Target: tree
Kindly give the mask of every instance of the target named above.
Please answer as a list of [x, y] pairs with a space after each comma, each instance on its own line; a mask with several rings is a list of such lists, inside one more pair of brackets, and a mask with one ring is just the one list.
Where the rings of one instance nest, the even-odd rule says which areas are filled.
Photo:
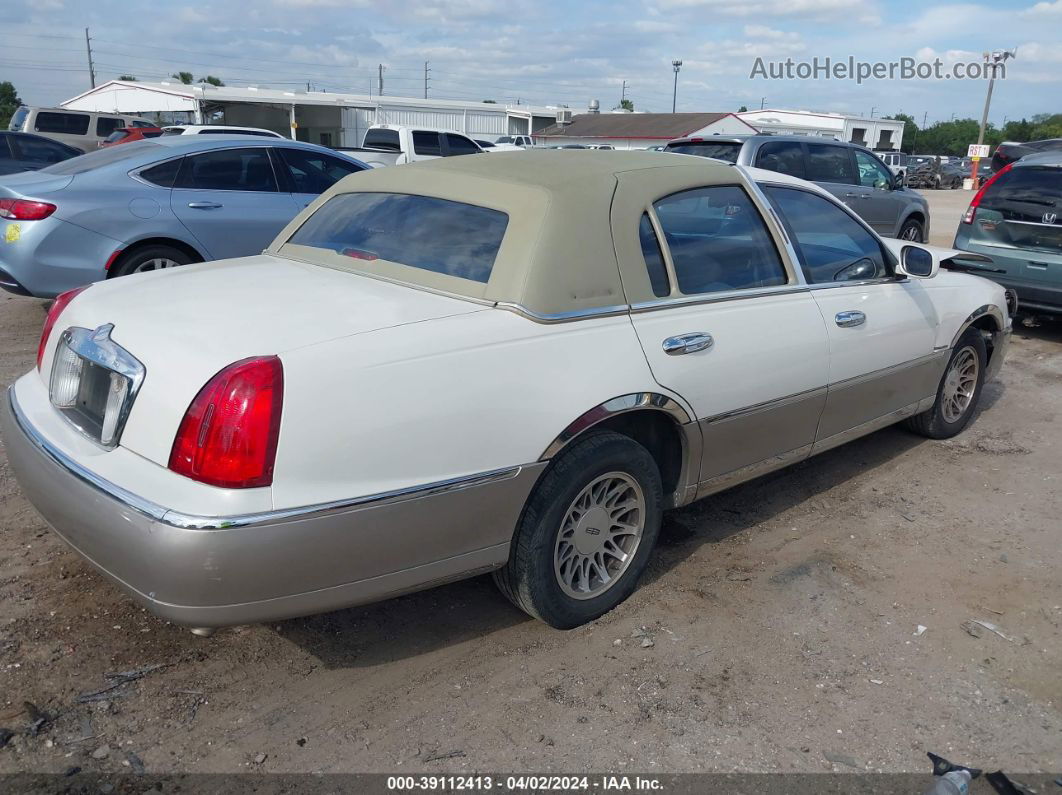
[[897, 113], [890, 116], [884, 116], [885, 119], [899, 120], [904, 122], [904, 130], [902, 140], [901, 150], [909, 154], [915, 152], [915, 146], [918, 141], [919, 129], [913, 118], [909, 114]]
[[14, 113], [23, 103], [19, 97], [13, 84], [7, 80], [0, 83], [0, 129], [6, 129], [11, 117]]
[[137, 81], [138, 79], [135, 75], [124, 74], [116, 78], [120, 81]]
[[207, 76], [199, 79], [198, 83], [204, 83], [212, 85], [218, 87], [224, 86], [225, 85], [222, 80], [212, 75]]
[[747, 106], [743, 105], [741, 105], [738, 110], [739, 113], [747, 112], [748, 110]]
[[172, 74], [171, 77], [178, 80], [183, 84], [192, 84], [194, 77], [191, 72], [180, 71], [180, 72]]
[[624, 110], [634, 112], [634, 105], [632, 100], [625, 98], [622, 99], [618, 107]]

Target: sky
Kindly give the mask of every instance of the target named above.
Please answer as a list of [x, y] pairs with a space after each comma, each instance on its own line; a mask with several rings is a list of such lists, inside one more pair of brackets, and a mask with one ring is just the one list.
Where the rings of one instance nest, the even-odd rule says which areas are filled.
[[990, 119], [995, 123], [1045, 112], [1062, 112], [1062, 0], [994, 0], [989, 4], [859, 0], [621, 0], [578, 2], [539, 0], [218, 0], [212, 2], [125, 0], [5, 0], [4, 26], [0, 27], [0, 80], [10, 80], [28, 105], [53, 105], [89, 89], [84, 28], [89, 27], [98, 83], [125, 73], [155, 82], [179, 70], [218, 76], [228, 84], [342, 91], [375, 94], [378, 64], [384, 64], [384, 94], [423, 96], [425, 60], [429, 63], [429, 97], [543, 105], [567, 105], [578, 113], [594, 98], [607, 110], [626, 95], [639, 111], [671, 111], [674, 58], [683, 60], [676, 91], [678, 111], [732, 111], [744, 106], [843, 112], [867, 116], [906, 112], [920, 123], [982, 115], [985, 81], [957, 80], [771, 80], [749, 77], [757, 59], [894, 61], [905, 57], [946, 62], [979, 60], [984, 50], [1017, 49], [1004, 80], [997, 81]]

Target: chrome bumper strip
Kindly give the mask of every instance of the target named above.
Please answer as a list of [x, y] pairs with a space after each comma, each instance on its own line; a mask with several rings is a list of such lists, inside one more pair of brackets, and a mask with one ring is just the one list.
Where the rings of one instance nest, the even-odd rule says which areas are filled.
[[388, 504], [464, 489], [513, 478], [520, 474], [522, 467], [517, 466], [434, 482], [422, 485], [336, 501], [248, 514], [227, 516], [207, 516], [188, 514], [165, 507], [131, 492], [101, 477], [68, 456], [43, 437], [27, 419], [16, 401], [13, 387], [8, 387], [8, 399], [18, 426], [32, 443], [55, 463], [95, 489], [156, 521], [176, 528], [196, 530], [211, 530], [279, 523], [287, 520], [308, 518], [355, 508]]

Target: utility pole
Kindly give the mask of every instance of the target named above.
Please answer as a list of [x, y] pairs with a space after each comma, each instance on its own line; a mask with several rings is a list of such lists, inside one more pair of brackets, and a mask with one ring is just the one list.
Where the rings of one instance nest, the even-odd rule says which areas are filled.
[[[997, 51], [991, 53], [985, 52], [983, 56], [985, 63], [991, 66], [991, 75], [988, 86], [984, 108], [979, 130], [977, 145], [983, 145], [993, 90], [999, 64], [1005, 64], [1006, 60], [1016, 57], [1016, 51]], [[975, 156], [972, 160], [972, 171], [973, 187], [976, 191], [979, 186], [978, 170], [979, 158]]]
[[870, 111], [870, 118], [875, 118], [876, 106], [872, 106], [871, 110]]
[[622, 80], [621, 97], [621, 101], [620, 106], [623, 107], [626, 96], [626, 92], [628, 84], [626, 80]]
[[760, 109], [762, 110], [764, 109], [765, 101], [766, 98], [765, 97], [761, 97], [761, 102]]
[[378, 95], [382, 97], [384, 93], [384, 83], [383, 79], [384, 67], [382, 63], [378, 65]]
[[680, 60], [673, 60], [672, 63], [674, 74], [673, 97], [673, 106], [672, 113], [676, 113], [677, 101], [677, 80], [679, 72], [683, 62]]
[[921, 125], [921, 129], [925, 129], [927, 122], [928, 115], [928, 111], [924, 112], [923, 120], [923, 124]]
[[429, 66], [429, 62], [425, 60], [424, 65], [424, 98], [427, 100], [428, 96], [429, 73], [430, 71]]
[[96, 87], [95, 75], [89, 33], [89, 28], [85, 27], [85, 37], [90, 78], [91, 87], [94, 88]]

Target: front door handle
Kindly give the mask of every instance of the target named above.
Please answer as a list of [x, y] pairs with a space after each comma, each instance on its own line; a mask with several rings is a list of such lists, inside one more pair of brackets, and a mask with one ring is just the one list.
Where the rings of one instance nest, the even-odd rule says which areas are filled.
[[843, 311], [836, 314], [835, 319], [836, 324], [841, 327], [855, 327], [864, 324], [867, 316], [861, 311]]
[[861, 195], [860, 194], [853, 192], [847, 192], [843, 195], [847, 198], [857, 198]]
[[209, 201], [194, 201], [188, 203], [187, 207], [194, 209], [217, 209], [222, 207], [223, 204]]
[[662, 350], [669, 355], [682, 355], [708, 349], [714, 345], [714, 340], [710, 334], [703, 332], [695, 332], [669, 337], [662, 342]]

